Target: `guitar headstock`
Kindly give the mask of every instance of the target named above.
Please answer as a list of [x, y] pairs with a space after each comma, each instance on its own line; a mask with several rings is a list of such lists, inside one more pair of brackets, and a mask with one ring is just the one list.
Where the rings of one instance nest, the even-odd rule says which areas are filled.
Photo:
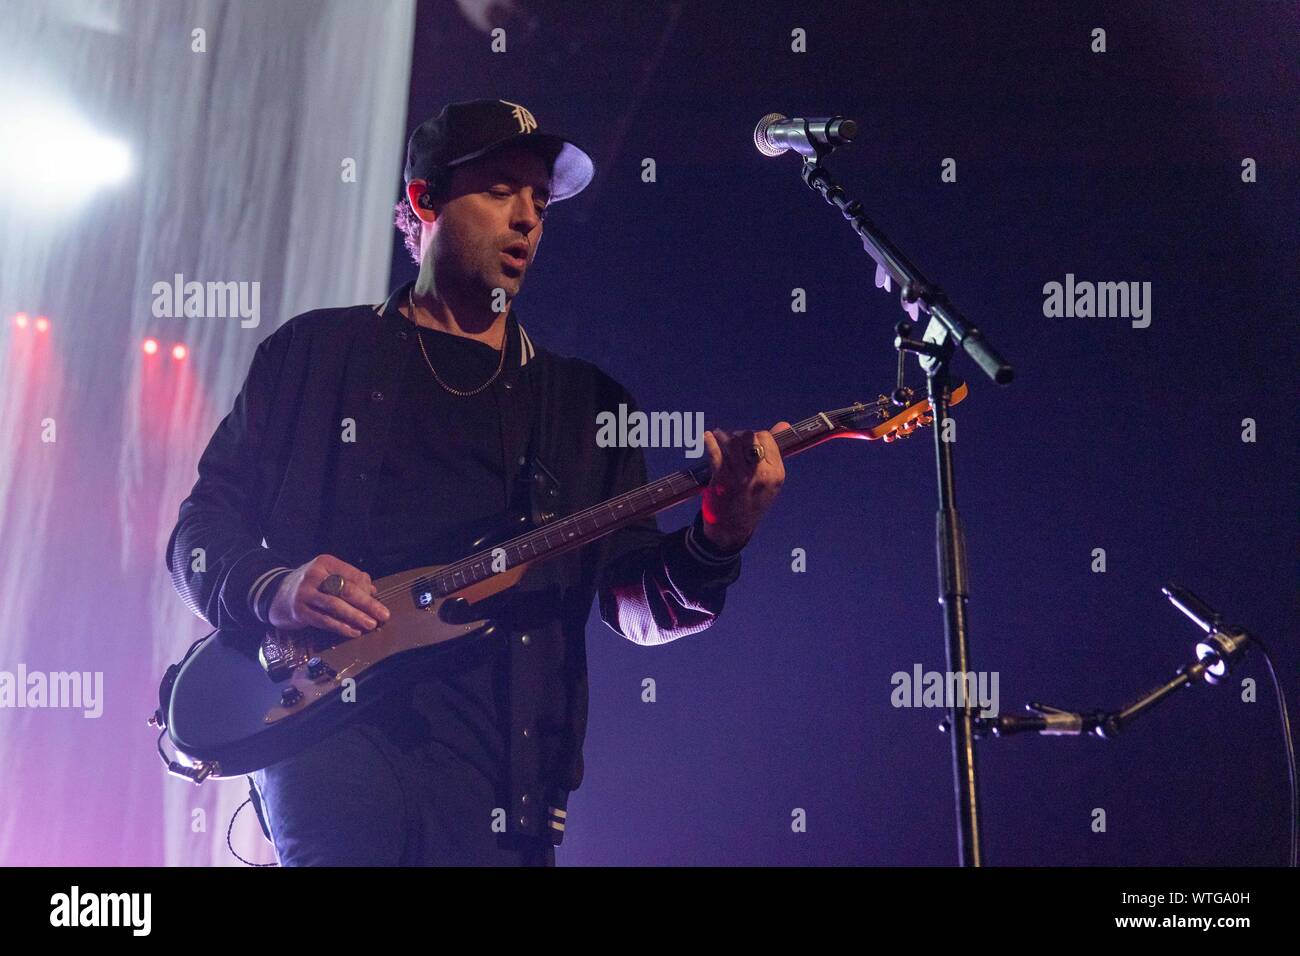
[[[881, 396], [873, 403], [862, 403], [825, 413], [835, 427], [833, 437], [891, 441], [909, 436], [918, 429], [933, 424], [933, 418], [928, 398], [921, 398], [899, 409], [887, 396]], [[968, 396], [968, 386], [963, 382], [957, 382], [950, 389], [949, 405], [957, 405]]]

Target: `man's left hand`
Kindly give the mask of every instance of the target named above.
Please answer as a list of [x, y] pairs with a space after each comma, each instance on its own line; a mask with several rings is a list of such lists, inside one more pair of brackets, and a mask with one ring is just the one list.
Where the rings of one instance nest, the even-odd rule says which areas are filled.
[[[762, 516], [771, 505], [784, 482], [785, 470], [780, 451], [771, 432], [790, 427], [788, 422], [782, 421], [772, 426], [771, 430], [727, 432], [718, 428], [705, 432], [704, 441], [712, 470], [712, 479], [703, 493], [702, 508], [705, 535], [714, 546], [727, 551], [738, 551], [747, 543]], [[755, 463], [748, 453], [756, 444], [763, 449], [763, 456]]]

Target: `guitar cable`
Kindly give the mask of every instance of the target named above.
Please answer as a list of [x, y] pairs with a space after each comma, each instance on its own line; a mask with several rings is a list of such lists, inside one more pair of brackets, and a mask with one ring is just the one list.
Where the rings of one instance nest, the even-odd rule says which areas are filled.
[[[234, 811], [227, 826], [226, 837], [227, 846], [231, 854], [239, 861], [249, 866], [258, 867], [272, 867], [279, 866], [279, 862], [267, 863], [258, 863], [242, 857], [234, 848], [232, 835], [235, 821], [242, 809], [253, 802], [252, 786], [250, 782], [250, 796], [243, 801]], [[160, 731], [156, 741], [156, 746], [161, 759], [169, 771], [179, 776], [189, 777], [194, 783], [194, 771], [175, 761], [169, 759], [163, 749], [162, 739], [166, 732], [165, 728]]]
[[243, 807], [253, 802], [252, 795], [237, 807], [231, 817], [227, 828], [226, 839], [228, 849], [235, 858], [246, 865], [254, 867], [275, 867], [281, 865], [277, 862], [267, 863], [258, 863], [245, 859], [235, 850], [232, 840], [232, 833], [235, 820]]
[[[212, 767], [208, 764], [202, 764], [197, 768], [186, 765], [177, 760], [169, 758], [163, 747], [163, 738], [167, 732], [167, 714], [173, 685], [181, 668], [197, 649], [217, 631], [213, 630], [203, 637], [194, 641], [180, 661], [168, 667], [159, 686], [159, 706], [150, 716], [147, 723], [160, 729], [156, 740], [156, 749], [167, 772], [198, 785], [211, 774]], [[227, 827], [226, 840], [228, 849], [235, 858], [248, 866], [261, 867], [279, 867], [279, 863], [258, 863], [245, 859], [234, 849], [232, 835], [235, 821], [244, 806], [254, 802], [256, 791], [250, 777], [250, 796], [234, 810]], [[259, 808], [255, 807], [264, 835], [270, 840], [265, 823]]]
[[1290, 843], [1289, 866], [1295, 869], [1300, 855], [1300, 794], [1298, 794], [1296, 756], [1286, 699], [1282, 685], [1278, 678], [1271, 656], [1263, 644], [1257, 639], [1252, 639], [1264, 658], [1273, 684], [1279, 707], [1284, 746], [1287, 758], [1290, 790]]

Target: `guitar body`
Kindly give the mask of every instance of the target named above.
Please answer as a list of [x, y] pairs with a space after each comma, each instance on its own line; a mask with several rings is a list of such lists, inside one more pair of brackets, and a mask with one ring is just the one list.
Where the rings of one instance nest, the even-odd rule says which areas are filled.
[[423, 585], [441, 566], [412, 569], [374, 581], [392, 615], [375, 630], [353, 639], [314, 629], [286, 631], [263, 627], [230, 627], [218, 629], [184, 662], [172, 691], [167, 728], [174, 747], [193, 762], [215, 765], [211, 776], [221, 777], [247, 773], [279, 761], [343, 728], [359, 709], [378, 698], [392, 685], [410, 656], [440, 645], [495, 633], [497, 623], [474, 614], [475, 603], [515, 586], [527, 567], [521, 564], [449, 596], [436, 597]]

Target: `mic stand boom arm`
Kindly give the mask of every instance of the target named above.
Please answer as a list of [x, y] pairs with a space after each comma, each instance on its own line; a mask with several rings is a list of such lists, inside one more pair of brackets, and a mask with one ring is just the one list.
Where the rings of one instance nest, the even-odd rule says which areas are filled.
[[[837, 207], [861, 240], [864, 248], [877, 264], [877, 284], [889, 290], [888, 281], [881, 283], [882, 275], [898, 285], [902, 307], [916, 320], [918, 307], [940, 326], [944, 335], [951, 338], [996, 384], [1009, 384], [1015, 371], [988, 343], [981, 332], [966, 320], [938, 287], [931, 285], [866, 215], [860, 200], [849, 200], [843, 189], [831, 180], [820, 161], [821, 155], [815, 158], [805, 158], [802, 168], [802, 178], [809, 187], [815, 190], [829, 203]], [[927, 330], [926, 338], [931, 341], [931, 333]], [[829, 151], [823, 148], [821, 154]]]
[[1112, 740], [1135, 718], [1183, 687], [1192, 687], [1203, 681], [1216, 682], [1211, 675], [1219, 658], [1204, 658], [1180, 668], [1169, 680], [1151, 689], [1117, 711], [1071, 712], [1038, 702], [1030, 702], [1025, 705], [1030, 715], [1005, 715], [994, 718], [976, 717], [976, 736], [993, 735], [1001, 738], [1027, 732], [1051, 736], [1070, 736], [1093, 735]]
[[1052, 736], [1094, 735], [1111, 740], [1133, 720], [1183, 687], [1192, 687], [1203, 681], [1212, 685], [1223, 682], [1232, 668], [1252, 646], [1262, 646], [1242, 628], [1225, 624], [1222, 618], [1195, 595], [1180, 585], [1171, 583], [1162, 589], [1167, 598], [1206, 632], [1206, 637], [1195, 646], [1197, 660], [1179, 669], [1172, 678], [1148, 691], [1117, 711], [1072, 712], [1037, 702], [1025, 704], [1030, 715], [1009, 715], [975, 718], [976, 736], [992, 735], [1002, 737], [1028, 732]]

